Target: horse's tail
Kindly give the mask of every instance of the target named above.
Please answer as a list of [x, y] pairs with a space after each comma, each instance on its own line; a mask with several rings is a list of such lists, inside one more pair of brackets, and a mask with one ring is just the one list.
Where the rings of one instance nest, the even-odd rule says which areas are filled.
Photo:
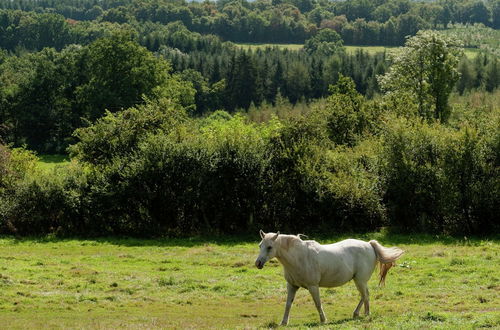
[[385, 279], [388, 272], [391, 267], [395, 265], [395, 261], [400, 258], [404, 251], [396, 247], [387, 248], [383, 246], [375, 240], [371, 240], [369, 243], [373, 248], [380, 264], [380, 271], [379, 275], [380, 279], [379, 284], [381, 286], [385, 285]]

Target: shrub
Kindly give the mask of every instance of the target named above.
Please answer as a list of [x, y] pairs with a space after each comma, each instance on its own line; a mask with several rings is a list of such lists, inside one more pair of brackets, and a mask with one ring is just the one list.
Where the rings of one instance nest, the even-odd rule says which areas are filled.
[[269, 167], [266, 173], [266, 205], [268, 216], [274, 226], [294, 231], [299, 230], [318, 230], [335, 231], [356, 229], [361, 230], [373, 229], [383, 224], [385, 217], [385, 212], [382, 204], [377, 175], [376, 156], [367, 149], [368, 143], [355, 149], [347, 147], [333, 147], [327, 136], [328, 130], [322, 118], [313, 116], [309, 118], [292, 121], [280, 130], [280, 134], [272, 139], [268, 149]]
[[34, 172], [36, 165], [36, 156], [30, 151], [20, 148], [10, 149], [5, 146], [0, 144], [0, 195], [3, 190], [9, 190], [14, 188], [16, 184], [24, 178], [28, 174]]
[[7, 196], [9, 202], [3, 214], [3, 222], [1, 231], [9, 233], [15, 233], [23, 235], [37, 235], [57, 232], [61, 234], [74, 233], [81, 235], [88, 235], [86, 226], [82, 223], [84, 218], [89, 219], [88, 214], [81, 214], [85, 208], [81, 205], [86, 199], [82, 197], [86, 187], [86, 175], [80, 167], [73, 165], [68, 168], [59, 168], [51, 172], [37, 172], [28, 176], [17, 184], [16, 189]]
[[162, 132], [146, 136], [141, 140], [133, 154], [125, 160], [117, 156], [113, 161], [93, 172], [91, 182], [92, 186], [90, 198], [94, 206], [94, 210], [106, 225], [102, 230], [109, 232], [136, 235], [155, 235], [159, 233], [178, 235], [204, 231], [219, 232], [245, 231], [247, 224], [252, 222], [259, 200], [260, 178], [262, 170], [262, 153], [263, 135], [259, 126], [244, 123], [243, 117], [230, 118], [216, 117], [206, 120], [199, 126], [194, 121], [180, 126], [168, 133]]
[[386, 185], [386, 199], [392, 224], [407, 229], [434, 232], [463, 233], [483, 233], [498, 227], [495, 217], [499, 209], [498, 195], [500, 191], [500, 182], [498, 168], [498, 129], [495, 134], [489, 130], [481, 131], [469, 126], [454, 129], [437, 124], [428, 124], [419, 120], [396, 119], [388, 128], [385, 138], [385, 149], [384, 153], [385, 163], [383, 174]]
[[[71, 149], [80, 162], [49, 172], [37, 172], [34, 166], [36, 158], [24, 150], [0, 148], [0, 231], [21, 234], [52, 233], [88, 236], [111, 235], [154, 236], [211, 233], [241, 234], [259, 229], [291, 232], [371, 230], [387, 224], [417, 231], [477, 234], [500, 229], [496, 217], [499, 212], [500, 178], [500, 152], [499, 111], [494, 109], [476, 118], [468, 115], [467, 119], [453, 118], [450, 126], [428, 122], [411, 112], [401, 117], [402, 105], [388, 96], [382, 103], [369, 109], [365, 129], [354, 132], [351, 142], [341, 144], [331, 138], [331, 127], [323, 109], [315, 109], [304, 116], [282, 121], [272, 119], [264, 124], [250, 123], [242, 116], [219, 111], [206, 118], [191, 119], [168, 102], [160, 101], [129, 109], [119, 114], [109, 114], [92, 126], [78, 131], [80, 142]], [[390, 104], [399, 106], [391, 112]]]
[[327, 98], [325, 104], [321, 108], [317, 109], [325, 119], [329, 138], [336, 144], [353, 146], [367, 134], [373, 131], [380, 114], [380, 107], [375, 106], [371, 103], [365, 101], [363, 96], [356, 91], [354, 82], [351, 78], [340, 75], [338, 81], [335, 85], [330, 86], [330, 90], [333, 94]]
[[84, 162], [96, 165], [110, 163], [115, 157], [125, 157], [131, 154], [135, 149], [142, 138], [149, 134], [162, 131], [167, 132], [187, 119], [185, 111], [169, 99], [165, 98], [158, 99], [160, 100], [149, 101], [145, 104], [130, 108], [124, 111], [114, 114], [109, 112], [102, 118], [97, 120], [93, 125], [75, 130], [74, 136], [78, 139], [78, 143], [69, 147], [71, 156]]

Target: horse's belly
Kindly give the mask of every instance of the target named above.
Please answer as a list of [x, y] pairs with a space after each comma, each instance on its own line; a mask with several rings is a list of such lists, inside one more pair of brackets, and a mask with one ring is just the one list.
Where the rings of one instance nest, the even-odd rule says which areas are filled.
[[343, 285], [348, 282], [353, 278], [352, 273], [342, 272], [328, 272], [324, 274], [323, 273], [319, 284], [320, 287], [337, 287]]

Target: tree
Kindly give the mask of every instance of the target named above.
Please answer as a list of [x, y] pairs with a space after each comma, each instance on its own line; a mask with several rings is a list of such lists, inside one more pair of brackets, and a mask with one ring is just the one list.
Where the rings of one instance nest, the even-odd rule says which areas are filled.
[[330, 86], [330, 92], [333, 94], [327, 98], [325, 106], [325, 116], [327, 123], [329, 137], [335, 144], [344, 145], [354, 145], [357, 139], [369, 125], [369, 114], [363, 106], [364, 102], [363, 96], [356, 91], [355, 85], [353, 80], [340, 74], [336, 84]]
[[430, 28], [430, 24], [422, 19], [422, 18], [416, 15], [409, 13], [401, 15], [397, 19], [397, 23], [398, 37], [397, 44], [400, 45], [404, 42], [406, 37], [410, 36], [414, 36], [418, 31]]
[[465, 4], [464, 9], [463, 18], [466, 22], [475, 23], [482, 23], [488, 26], [491, 14], [489, 10], [486, 6], [483, 1], [476, 1]]
[[145, 48], [132, 41], [130, 37], [125, 34], [117, 34], [110, 38], [100, 39], [89, 45], [85, 68], [86, 82], [77, 89], [77, 100], [80, 107], [84, 108], [88, 118], [95, 119], [101, 116], [105, 109], [112, 111], [128, 108], [143, 101], [143, 96], [152, 97], [162, 92], [161, 90], [168, 87], [170, 66], [167, 62], [156, 57]]
[[496, 58], [492, 58], [489, 63], [486, 67], [485, 87], [488, 92], [492, 92], [495, 89], [500, 85], [500, 71], [498, 65], [498, 61]]
[[428, 119], [432, 118], [445, 121], [449, 114], [448, 98], [459, 76], [457, 68], [462, 51], [457, 40], [443, 36], [433, 31], [419, 31], [417, 35], [408, 39], [405, 45], [393, 58], [393, 64], [386, 75], [380, 77], [380, 85], [386, 92], [409, 93], [415, 98], [419, 108], [419, 114], [423, 117]]
[[492, 27], [495, 29], [500, 29], [500, 0], [496, 0], [491, 2], [492, 22]]
[[257, 101], [257, 88], [256, 84], [257, 76], [257, 69], [251, 55], [243, 52], [231, 59], [230, 69], [228, 73], [226, 89], [227, 105], [231, 110], [239, 108], [247, 109], [253, 101]]
[[460, 62], [458, 66], [458, 70], [460, 74], [460, 77], [457, 83], [457, 89], [460, 95], [462, 95], [465, 91], [465, 90], [473, 88], [474, 84], [474, 82], [476, 79], [476, 74], [473, 67], [471, 66], [469, 61], [465, 58], [463, 58]]
[[286, 95], [293, 104], [299, 101], [301, 97], [305, 96], [309, 92], [311, 80], [309, 71], [307, 67], [301, 63], [296, 62], [292, 62], [289, 66], [285, 74], [285, 89]]
[[304, 49], [311, 53], [316, 52], [328, 56], [333, 54], [339, 51], [343, 51], [343, 41], [338, 33], [331, 29], [326, 28], [321, 30], [313, 37], [307, 40], [304, 46]]

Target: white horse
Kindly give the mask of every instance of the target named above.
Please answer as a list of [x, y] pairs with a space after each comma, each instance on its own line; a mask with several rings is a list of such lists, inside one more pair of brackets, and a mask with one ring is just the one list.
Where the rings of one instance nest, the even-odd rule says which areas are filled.
[[276, 257], [284, 267], [284, 276], [287, 282], [287, 298], [284, 315], [281, 325], [288, 325], [289, 312], [297, 290], [301, 287], [308, 289], [311, 294], [320, 317], [322, 323], [327, 322], [321, 305], [319, 287], [337, 287], [353, 280], [361, 295], [361, 299], [353, 313], [353, 317], [358, 317], [362, 304], [364, 304], [365, 314], [369, 316], [369, 295], [367, 284], [376, 266], [377, 260], [380, 264], [380, 284], [384, 284], [386, 275], [395, 262], [404, 252], [397, 247], [389, 248], [384, 247], [374, 240], [368, 242], [352, 239], [344, 240], [334, 244], [323, 245], [311, 240], [303, 241], [299, 235], [283, 235], [279, 233], [265, 233], [260, 229], [262, 240], [259, 245], [260, 253], [255, 262], [257, 268], [262, 269], [265, 263], [272, 258]]

